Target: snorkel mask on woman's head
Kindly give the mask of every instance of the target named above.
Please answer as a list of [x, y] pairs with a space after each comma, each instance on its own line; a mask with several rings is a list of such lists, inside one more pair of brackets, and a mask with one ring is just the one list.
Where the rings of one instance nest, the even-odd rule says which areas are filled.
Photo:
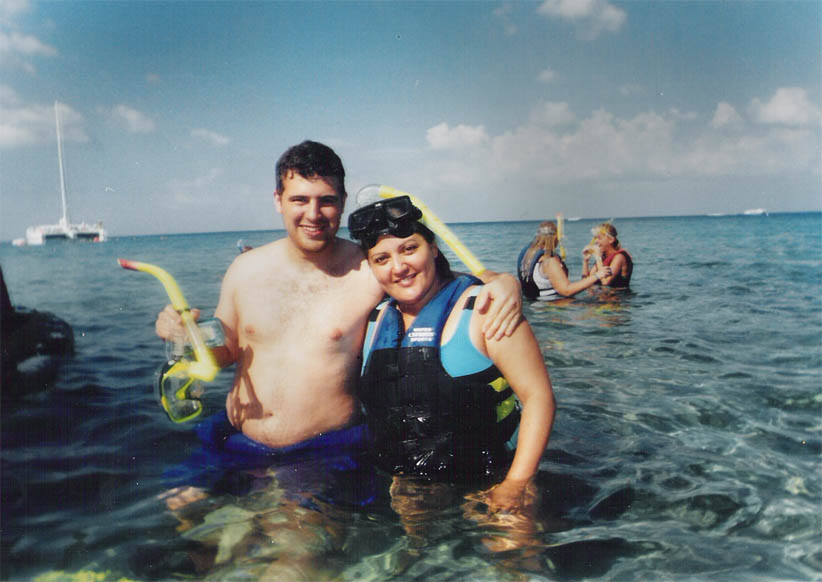
[[556, 225], [552, 222], [548, 221], [543, 221], [539, 226], [537, 230], [537, 234], [543, 236], [553, 236], [557, 235], [557, 229]]
[[414, 223], [422, 217], [422, 211], [414, 206], [408, 196], [401, 196], [379, 201], [362, 207], [356, 210], [349, 216], [348, 226], [351, 237], [357, 240], [367, 249], [375, 245], [380, 235], [387, 234], [401, 238], [405, 238], [414, 234]]
[[599, 234], [604, 234], [613, 238], [616, 238], [617, 234], [616, 228], [609, 222], [605, 222], [591, 228], [591, 233], [595, 239]]

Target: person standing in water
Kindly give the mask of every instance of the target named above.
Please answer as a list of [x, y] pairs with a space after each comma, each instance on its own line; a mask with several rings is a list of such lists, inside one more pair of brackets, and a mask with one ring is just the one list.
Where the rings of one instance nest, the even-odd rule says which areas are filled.
[[524, 295], [530, 300], [551, 301], [564, 297], [570, 297], [590, 287], [611, 274], [610, 268], [606, 267], [602, 272], [593, 272], [579, 281], [571, 282], [568, 277], [568, 269], [564, 261], [556, 252], [558, 241], [556, 222], [544, 221], [539, 226], [535, 238], [520, 254], [518, 261], [518, 272]]
[[455, 276], [435, 242], [434, 234], [420, 221], [422, 214], [406, 196], [364, 206], [351, 214], [348, 227], [352, 237], [360, 242], [374, 276], [391, 299], [372, 312], [363, 350], [363, 365], [358, 393], [372, 434], [376, 466], [396, 476], [391, 494], [408, 487], [403, 478], [418, 478], [429, 482], [496, 483], [486, 496], [491, 511], [518, 511], [528, 504], [528, 491], [551, 432], [556, 407], [550, 378], [537, 342], [529, 325], [524, 320], [510, 336], [490, 342], [482, 332], [487, 316], [477, 311], [474, 303], [483, 283], [472, 276]]
[[589, 266], [590, 259], [598, 251], [602, 258], [602, 264], [604, 268], [610, 268], [611, 274], [601, 273], [598, 283], [613, 288], [629, 288], [633, 267], [633, 260], [630, 254], [621, 246], [617, 236], [617, 229], [609, 222], [605, 222], [592, 229], [595, 239], [594, 243], [598, 249], [587, 247], [583, 250], [582, 275], [587, 278], [590, 274], [598, 274], [598, 265]]
[[[363, 337], [368, 315], [384, 294], [374, 278], [358, 244], [336, 237], [346, 198], [343, 163], [332, 149], [318, 142], [306, 141], [287, 150], [277, 161], [274, 203], [288, 236], [238, 255], [224, 276], [215, 315], [224, 328], [225, 345], [213, 351], [220, 367], [237, 363], [234, 381], [223, 412], [204, 421], [200, 437], [228, 453], [258, 455], [269, 464], [279, 453], [344, 446], [361, 449], [365, 432], [355, 395]], [[521, 314], [520, 286], [512, 276], [488, 274], [493, 280], [477, 300], [479, 311], [488, 311], [484, 331], [489, 340], [514, 333]], [[155, 324], [156, 334], [167, 340], [178, 337], [183, 327], [179, 314], [169, 305], [159, 315]], [[182, 501], [203, 496], [203, 490], [186, 491]]]

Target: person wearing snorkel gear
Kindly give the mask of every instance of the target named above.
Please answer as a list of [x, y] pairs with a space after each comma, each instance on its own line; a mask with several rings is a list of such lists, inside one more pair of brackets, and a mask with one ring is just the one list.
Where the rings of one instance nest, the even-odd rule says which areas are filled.
[[490, 511], [518, 511], [527, 503], [528, 491], [548, 441], [555, 413], [555, 403], [550, 379], [538, 344], [528, 323], [523, 321], [510, 336], [491, 342], [481, 331], [488, 315], [477, 312], [473, 301], [482, 289], [482, 282], [471, 276], [453, 274], [431, 231], [420, 220], [422, 214], [405, 196], [366, 205], [349, 215], [349, 232], [365, 250], [372, 273], [390, 299], [380, 305], [371, 315], [363, 351], [363, 365], [358, 392], [373, 438], [372, 445], [376, 466], [395, 477], [392, 494], [407, 487], [397, 476], [433, 482], [480, 484], [498, 483], [486, 494]]
[[553, 301], [562, 297], [570, 297], [592, 286], [605, 277], [611, 274], [610, 268], [606, 267], [602, 272], [594, 272], [573, 283], [568, 279], [568, 269], [564, 261], [556, 252], [558, 244], [557, 227], [553, 221], [544, 221], [539, 225], [536, 235], [530, 244], [521, 251], [518, 260], [518, 274], [524, 295], [530, 300]]
[[[277, 161], [274, 203], [287, 231], [286, 237], [239, 254], [225, 273], [215, 314], [224, 327], [225, 345], [213, 351], [220, 367], [236, 363], [235, 377], [223, 413], [202, 422], [200, 437], [227, 452], [273, 459], [281, 452], [293, 453], [302, 450], [321, 451], [326, 447], [344, 445], [358, 450], [364, 444], [365, 432], [355, 394], [363, 338], [368, 316], [384, 295], [381, 287], [374, 278], [358, 245], [337, 237], [346, 197], [343, 163], [332, 149], [318, 142], [306, 141], [288, 149]], [[486, 335], [501, 338], [515, 330], [521, 314], [519, 285], [512, 276], [499, 275], [489, 284], [490, 290], [477, 301], [487, 316]], [[155, 324], [156, 334], [168, 341], [181, 333], [181, 318], [170, 305], [159, 314]], [[201, 489], [185, 497], [184, 502], [204, 495]]]
[[[621, 246], [617, 237], [617, 229], [609, 222], [605, 222], [592, 229], [595, 239], [592, 245], [587, 246], [583, 251], [582, 276], [587, 277], [591, 274], [598, 274], [598, 265], [589, 266], [590, 258], [597, 253], [601, 256], [603, 267], [611, 270], [610, 274], [604, 274], [596, 283], [613, 288], [629, 288], [633, 267], [633, 261], [631, 255]], [[595, 243], [596, 248], [592, 248]]]

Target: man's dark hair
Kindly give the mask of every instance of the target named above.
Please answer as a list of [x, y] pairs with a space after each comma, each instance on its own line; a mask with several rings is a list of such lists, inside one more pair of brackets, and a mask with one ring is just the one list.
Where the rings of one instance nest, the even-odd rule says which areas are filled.
[[277, 189], [279, 193], [283, 192], [283, 180], [291, 170], [304, 178], [309, 179], [320, 177], [334, 179], [339, 194], [344, 199], [347, 195], [344, 182], [345, 172], [341, 159], [331, 148], [318, 142], [307, 140], [299, 144], [291, 147], [282, 154], [276, 165]]

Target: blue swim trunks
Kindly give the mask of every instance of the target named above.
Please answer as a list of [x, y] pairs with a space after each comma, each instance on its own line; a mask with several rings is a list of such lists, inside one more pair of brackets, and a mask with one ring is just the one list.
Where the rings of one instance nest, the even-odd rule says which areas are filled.
[[368, 431], [365, 422], [357, 422], [286, 447], [272, 448], [252, 440], [239, 431], [229, 422], [226, 411], [222, 411], [198, 423], [194, 430], [202, 444], [184, 462], [166, 471], [164, 475], [170, 487], [185, 485], [201, 487], [217, 494], [243, 495], [258, 486], [264, 478], [261, 469], [273, 469], [279, 486], [289, 493], [302, 496], [309, 494], [329, 502], [364, 506], [372, 501], [374, 484], [373, 471], [366, 459], [368, 439]]

